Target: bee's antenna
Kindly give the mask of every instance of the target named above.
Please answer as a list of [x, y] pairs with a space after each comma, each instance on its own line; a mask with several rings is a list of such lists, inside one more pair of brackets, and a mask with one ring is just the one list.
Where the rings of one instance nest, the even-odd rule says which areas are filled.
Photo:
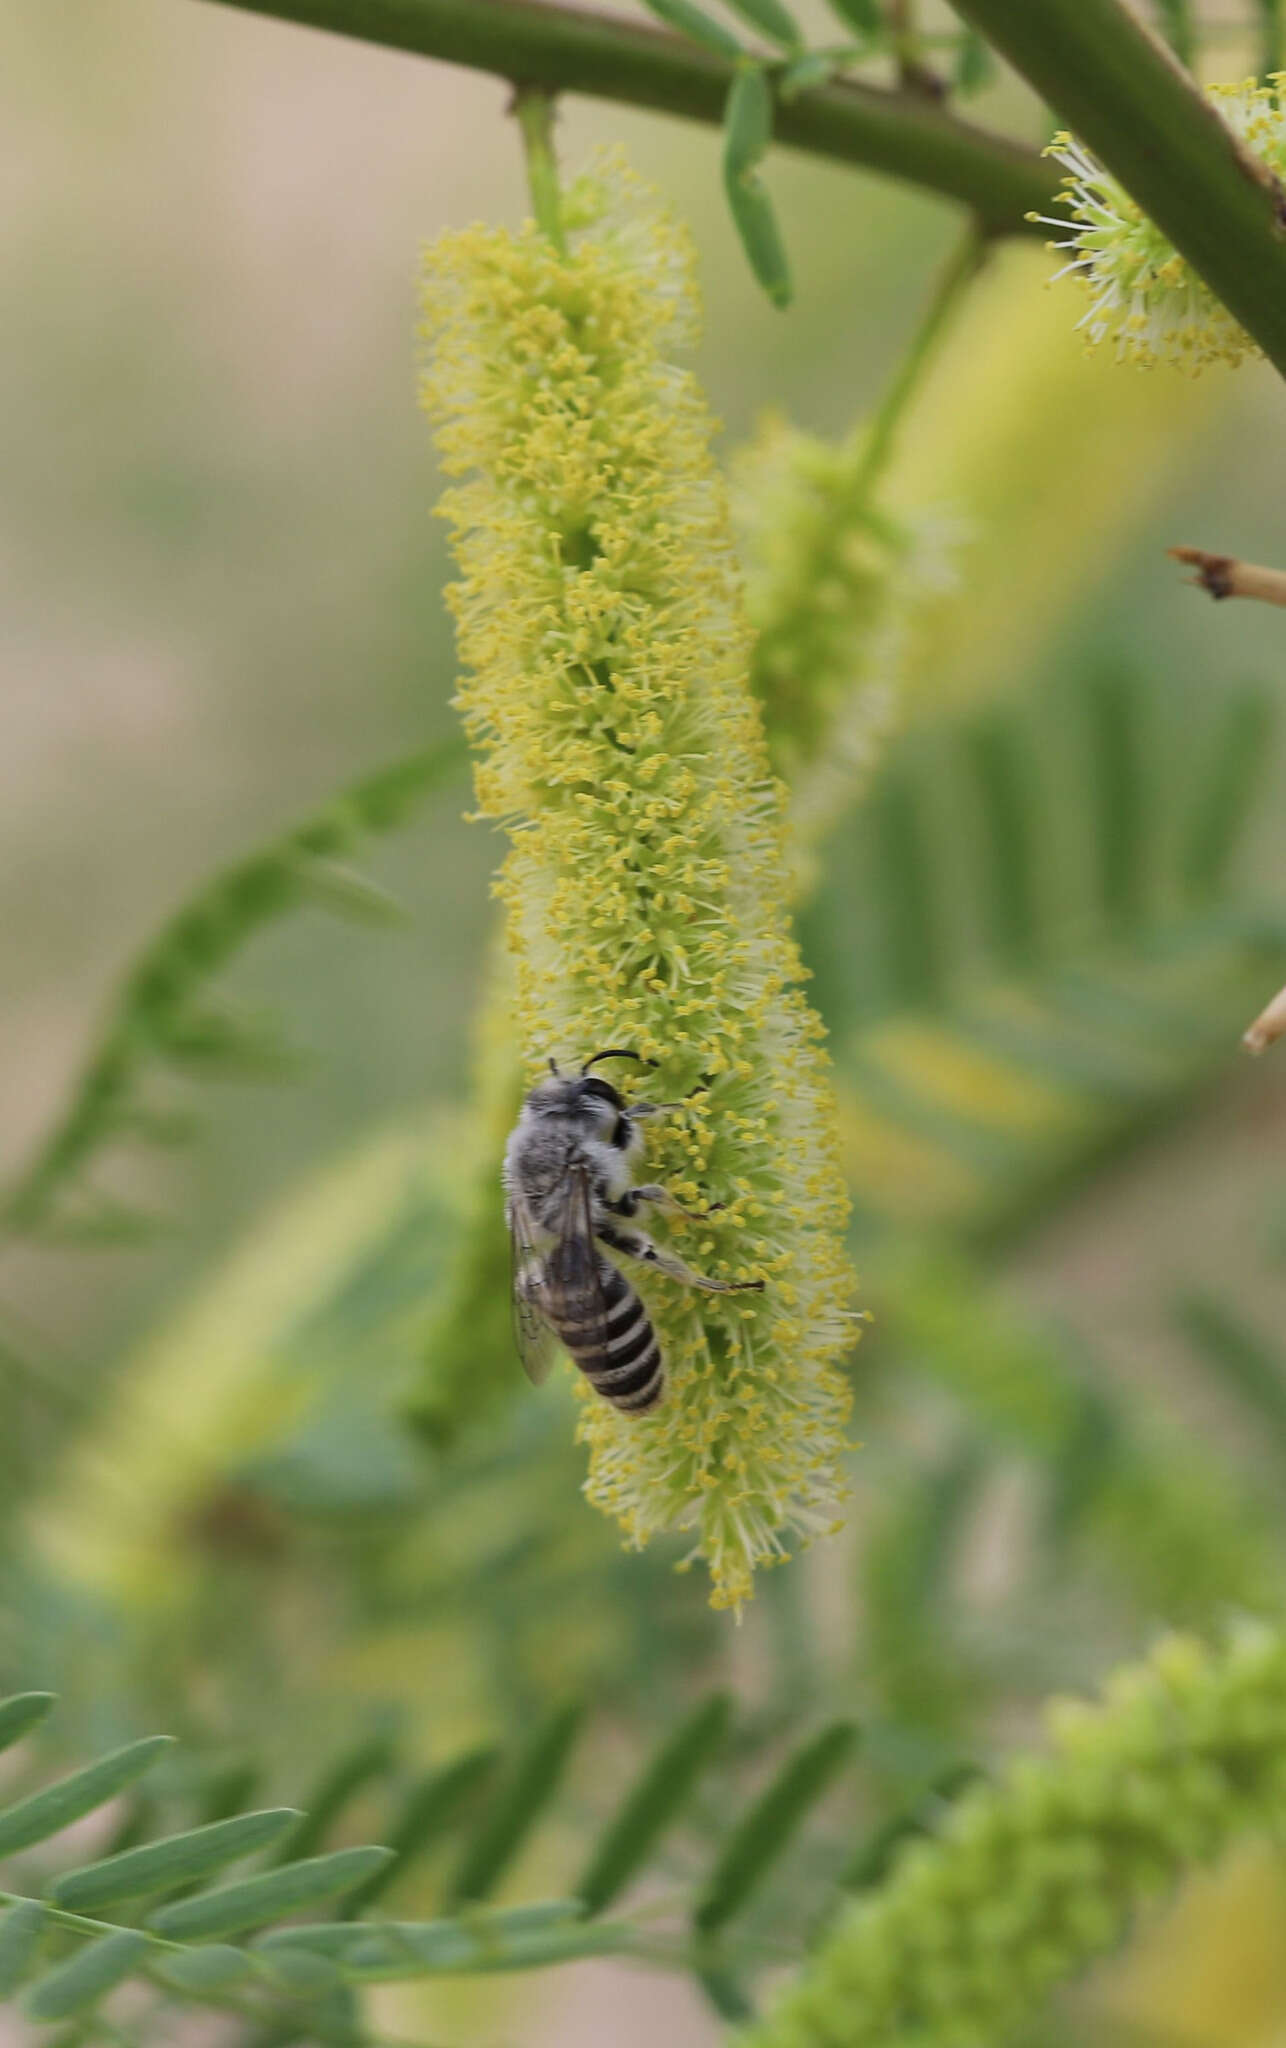
[[551, 1073], [554, 1077], [559, 1077], [560, 1071], [554, 1056], [549, 1056], [548, 1062]]
[[608, 1048], [594, 1055], [585, 1061], [580, 1071], [583, 1076], [594, 1066], [604, 1060], [614, 1058], [626, 1058], [649, 1067], [655, 1067], [657, 1063], [653, 1060], [640, 1055], [630, 1049]]

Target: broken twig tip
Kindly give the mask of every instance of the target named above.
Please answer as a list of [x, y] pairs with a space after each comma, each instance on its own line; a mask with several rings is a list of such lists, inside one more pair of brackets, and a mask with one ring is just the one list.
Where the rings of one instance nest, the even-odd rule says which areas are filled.
[[1242, 561], [1235, 557], [1186, 546], [1174, 546], [1167, 550], [1170, 557], [1194, 569], [1196, 573], [1186, 580], [1217, 600], [1233, 597], [1244, 597], [1286, 607], [1286, 572]]
[[1251, 1054], [1259, 1056], [1286, 1033], [1286, 987], [1283, 987], [1243, 1034], [1242, 1043]]

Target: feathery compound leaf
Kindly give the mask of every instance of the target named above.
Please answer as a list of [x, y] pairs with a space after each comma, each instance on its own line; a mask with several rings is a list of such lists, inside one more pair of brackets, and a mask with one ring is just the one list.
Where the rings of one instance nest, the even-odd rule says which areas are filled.
[[425, 1851], [454, 1821], [465, 1803], [493, 1772], [500, 1754], [493, 1748], [479, 1748], [424, 1776], [413, 1788], [389, 1831], [390, 1861], [370, 1875], [345, 1901], [345, 1917], [354, 1918], [364, 1911], [394, 1883], [408, 1863]]
[[91, 2007], [130, 1976], [134, 1974], [148, 1948], [147, 1937], [136, 1930], [122, 1930], [95, 1941], [49, 1973], [28, 1990], [21, 2001], [28, 2018], [41, 2022], [63, 2020]]
[[790, 270], [772, 202], [757, 172], [772, 139], [772, 93], [763, 65], [743, 62], [731, 84], [725, 110], [723, 167], [725, 188], [732, 216], [754, 274], [772, 302], [781, 308], [789, 304], [792, 294]]
[[518, 1758], [507, 1784], [501, 1788], [476, 1835], [466, 1849], [450, 1891], [451, 1904], [485, 1899], [495, 1888], [558, 1787], [583, 1716], [581, 1706], [572, 1706], [553, 1710], [540, 1725]]
[[172, 1738], [161, 1736], [135, 1742], [0, 1812], [0, 1856], [7, 1856], [44, 1840], [105, 1803], [148, 1770], [172, 1744]]
[[799, 50], [803, 41], [802, 31], [779, 0], [726, 0], [727, 5], [752, 27], [756, 28], [788, 51]]
[[859, 1734], [854, 1723], [836, 1721], [795, 1752], [733, 1830], [719, 1854], [695, 1909], [694, 1924], [702, 1934], [714, 1934], [741, 1910], [813, 1806], [848, 1759]]
[[15, 1744], [45, 1719], [55, 1703], [57, 1695], [33, 1691], [12, 1696], [0, 1702], [0, 1752]]
[[276, 1809], [240, 1816], [133, 1848], [62, 1876], [50, 1887], [50, 1896], [59, 1907], [83, 1913], [96, 1913], [106, 1905], [196, 1881], [280, 1837], [299, 1817], [294, 1809]]
[[48, 1916], [44, 1905], [37, 1901], [24, 1901], [8, 1909], [0, 1920], [0, 2000], [7, 2000], [29, 1979], [47, 1926]]
[[662, 1745], [636, 1782], [592, 1856], [576, 1889], [588, 1915], [598, 1915], [616, 1898], [643, 1863], [659, 1837], [684, 1804], [697, 1779], [728, 1733], [732, 1704], [727, 1694], [717, 1694], [697, 1707]]
[[155, 1062], [249, 1078], [274, 1078], [294, 1067], [279, 1038], [259, 1025], [241, 1023], [198, 999], [206, 984], [265, 925], [305, 903], [322, 901], [346, 914], [375, 914], [380, 893], [341, 865], [365, 835], [388, 833], [402, 824], [416, 802], [450, 778], [465, 762], [465, 744], [455, 736], [365, 778], [281, 838], [220, 874], [162, 928], [127, 977], [100, 1045], [83, 1074], [71, 1105], [17, 1182], [0, 1199], [0, 1226], [17, 1235], [38, 1235], [56, 1221], [66, 1196], [96, 1155], [121, 1137], [172, 1143], [172, 1131], [157, 1140], [151, 1106], [141, 1098], [145, 1075]]
[[181, 1940], [214, 1938], [235, 1934], [344, 1893], [388, 1860], [392, 1852], [382, 1846], [365, 1846], [343, 1850], [271, 1871], [159, 1909], [148, 1921], [155, 1932], [167, 1938]]
[[661, 21], [716, 54], [736, 59], [741, 53], [741, 46], [730, 32], [689, 0], [643, 0], [643, 4]]

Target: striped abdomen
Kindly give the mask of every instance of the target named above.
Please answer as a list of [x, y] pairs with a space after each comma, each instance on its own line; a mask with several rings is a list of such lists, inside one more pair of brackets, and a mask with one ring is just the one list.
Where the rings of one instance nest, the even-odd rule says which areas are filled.
[[599, 1394], [622, 1412], [640, 1414], [657, 1405], [664, 1390], [664, 1370], [659, 1344], [642, 1301], [620, 1270], [605, 1258], [598, 1259], [598, 1285], [592, 1292], [564, 1290], [555, 1285], [547, 1287], [545, 1305], [549, 1318], [573, 1360]]

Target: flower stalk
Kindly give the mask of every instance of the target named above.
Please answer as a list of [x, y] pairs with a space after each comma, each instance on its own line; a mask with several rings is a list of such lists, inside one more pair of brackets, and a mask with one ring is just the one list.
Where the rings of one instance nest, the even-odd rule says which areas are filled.
[[781, 805], [748, 681], [749, 644], [723, 491], [710, 455], [711, 420], [682, 358], [696, 334], [690, 245], [616, 158], [567, 190], [561, 205], [564, 251], [531, 223], [517, 235], [480, 228], [445, 237], [429, 255], [424, 299], [430, 352], [424, 395], [452, 485], [443, 502], [462, 576], [450, 592], [465, 677], [458, 702], [476, 747], [479, 813], [503, 824], [512, 841], [499, 883], [514, 962], [518, 1033], [527, 1074], [619, 1044], [656, 1063], [647, 1093], [685, 1106], [651, 1126], [646, 1173], [688, 1207], [726, 1206], [673, 1229], [681, 1257], [719, 1280], [763, 1280], [765, 1292], [713, 1298], [632, 1268], [666, 1354], [668, 1395], [652, 1416], [623, 1416], [580, 1385], [591, 1500], [618, 1518], [632, 1544], [680, 1530], [711, 1572], [715, 1604], [737, 1607], [750, 1596], [754, 1571], [838, 1520], [848, 1391], [837, 1365], [854, 1338], [834, 1103], [787, 916], [789, 872]]
[[538, 88], [518, 87], [514, 99], [514, 111], [523, 139], [533, 215], [537, 224], [560, 254], [566, 255], [566, 244], [562, 222], [558, 175], [553, 145], [554, 102], [546, 92]]

